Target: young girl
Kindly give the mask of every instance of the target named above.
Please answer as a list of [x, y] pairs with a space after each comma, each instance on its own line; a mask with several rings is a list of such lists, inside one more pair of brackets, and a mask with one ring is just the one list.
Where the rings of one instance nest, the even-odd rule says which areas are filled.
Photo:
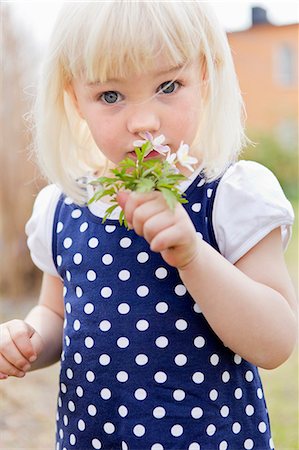
[[[273, 449], [265, 401], [257, 366], [270, 369], [281, 365], [291, 354], [296, 338], [296, 302], [283, 257], [283, 251], [290, 237], [293, 212], [273, 174], [257, 163], [235, 160], [245, 141], [241, 121], [242, 104], [227, 40], [205, 2], [70, 2], [62, 10], [54, 30], [42, 77], [36, 112], [37, 151], [41, 167], [52, 183], [41, 191], [36, 200], [32, 216], [27, 225], [28, 242], [33, 260], [44, 273], [39, 303], [24, 320], [13, 320], [1, 326], [2, 339], [0, 362], [1, 379], [11, 376], [22, 377], [27, 371], [46, 366], [61, 358], [60, 387], [57, 416], [57, 450], [122, 449], [180, 450]], [[133, 153], [134, 143], [146, 132], [151, 133], [153, 149], [147, 158], [166, 158], [157, 152], [157, 137], [163, 134], [173, 153], [183, 140], [199, 163], [193, 174], [182, 164], [181, 170], [188, 178], [181, 186], [189, 203], [169, 209], [160, 191], [143, 194], [123, 192], [117, 198], [131, 229], [120, 226], [118, 220], [119, 208], [109, 220], [101, 223], [110, 199], [87, 205], [94, 192], [89, 182]]]

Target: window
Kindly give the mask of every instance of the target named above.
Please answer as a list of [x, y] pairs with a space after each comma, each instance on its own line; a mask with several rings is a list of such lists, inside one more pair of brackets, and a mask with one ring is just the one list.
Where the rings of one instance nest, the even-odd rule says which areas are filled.
[[274, 73], [277, 83], [283, 86], [287, 87], [291, 87], [296, 85], [297, 81], [297, 54], [296, 49], [287, 43], [281, 43], [277, 48], [275, 53], [274, 68]]

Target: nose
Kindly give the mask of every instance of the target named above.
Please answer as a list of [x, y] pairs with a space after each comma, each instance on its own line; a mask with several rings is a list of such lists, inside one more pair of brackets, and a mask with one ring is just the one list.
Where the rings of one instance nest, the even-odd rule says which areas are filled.
[[158, 112], [153, 108], [151, 108], [149, 104], [144, 104], [136, 105], [136, 104], [131, 106], [130, 110], [127, 117], [127, 128], [130, 133], [137, 136], [141, 132], [148, 131], [152, 133], [159, 131], [160, 127], [160, 118]]

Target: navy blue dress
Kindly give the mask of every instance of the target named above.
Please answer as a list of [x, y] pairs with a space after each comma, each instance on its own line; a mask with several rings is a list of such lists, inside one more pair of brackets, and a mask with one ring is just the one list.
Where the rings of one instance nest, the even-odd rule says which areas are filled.
[[[132, 450], [226, 450], [256, 449], [264, 450], [273, 448], [267, 411], [261, 383], [257, 368], [226, 347], [211, 329], [205, 318], [183, 284], [176, 269], [167, 265], [159, 254], [151, 252], [146, 241], [113, 220], [108, 220], [102, 225], [102, 219], [92, 214], [87, 207], [79, 207], [66, 198], [60, 198], [55, 213], [53, 239], [53, 256], [58, 272], [64, 281], [65, 323], [57, 417], [57, 450], [91, 450], [95, 449]], [[198, 232], [218, 251], [212, 227], [212, 208], [218, 181], [207, 183], [199, 175], [186, 191], [188, 202], [185, 206]]]

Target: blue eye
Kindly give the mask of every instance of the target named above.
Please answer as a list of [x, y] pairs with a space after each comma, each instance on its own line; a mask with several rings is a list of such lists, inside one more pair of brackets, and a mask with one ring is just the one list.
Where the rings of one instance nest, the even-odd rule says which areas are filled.
[[166, 81], [159, 86], [158, 91], [159, 93], [170, 94], [176, 91], [181, 85], [178, 81]]
[[121, 100], [121, 94], [115, 91], [108, 91], [101, 94], [100, 99], [105, 103], [110, 104], [114, 104]]

